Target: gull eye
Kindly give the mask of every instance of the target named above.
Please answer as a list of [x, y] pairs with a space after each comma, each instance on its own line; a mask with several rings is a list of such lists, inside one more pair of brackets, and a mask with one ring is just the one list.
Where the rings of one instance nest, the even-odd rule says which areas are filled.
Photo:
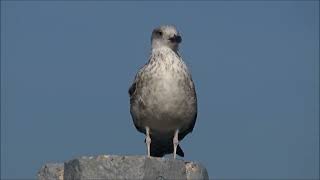
[[157, 31], [157, 33], [160, 37], [161, 36], [163, 35], [162, 31], [158, 30], [160, 31]]

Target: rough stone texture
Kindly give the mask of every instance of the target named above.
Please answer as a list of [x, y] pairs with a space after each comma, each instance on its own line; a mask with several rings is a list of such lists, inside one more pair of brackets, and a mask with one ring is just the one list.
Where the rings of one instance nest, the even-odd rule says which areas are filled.
[[[122, 179], [120, 180], [129, 179], [134, 179], [147, 180], [151, 179], [160, 180], [178, 179], [189, 180], [193, 179], [200, 180], [205, 180], [209, 179], [207, 171], [201, 164], [193, 162], [187, 162], [187, 161], [164, 158], [155, 158], [153, 157], [149, 158], [145, 156], [127, 156], [105, 155], [99, 155], [101, 156], [89, 157], [85, 156], [68, 161], [64, 163], [64, 176], [63, 174], [64, 180], [76, 180], [99, 179]], [[61, 171], [54, 170], [63, 167], [62, 164], [48, 164], [41, 168], [38, 178], [40, 180], [62, 180], [58, 174], [54, 175], [55, 172], [61, 174]]]
[[[193, 162], [188, 162], [185, 164], [186, 170], [187, 180], [200, 179], [208, 179], [208, 174], [206, 168], [205, 168], [200, 164]], [[204, 178], [205, 177], [207, 178]]]
[[38, 173], [38, 180], [63, 180], [64, 172], [64, 164], [62, 163], [53, 163], [49, 164], [45, 164], [44, 166], [42, 166]]

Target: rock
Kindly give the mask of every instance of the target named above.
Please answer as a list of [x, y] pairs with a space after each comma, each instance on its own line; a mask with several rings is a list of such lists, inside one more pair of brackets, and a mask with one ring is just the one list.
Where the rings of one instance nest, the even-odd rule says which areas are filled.
[[64, 164], [62, 163], [49, 163], [51, 164], [46, 164], [43, 166], [41, 168], [38, 173], [38, 180], [63, 180], [64, 172]]
[[192, 162], [188, 162], [184, 165], [186, 166], [186, 170], [187, 180], [200, 179], [209, 179], [208, 174], [206, 168], [205, 168], [201, 165], [198, 163]]
[[[85, 156], [73, 159], [64, 163], [64, 180], [76, 180], [99, 179], [135, 179], [146, 180], [153, 179], [158, 180], [179, 179], [188, 180], [195, 179], [200, 180], [205, 180], [209, 179], [207, 171], [201, 164], [194, 162], [189, 162], [182, 160], [153, 157], [149, 158], [145, 156], [127, 156], [105, 155], [94, 156], [89, 157]], [[53, 176], [52, 173], [61, 171], [55, 171], [55, 166], [44, 165], [48, 168], [41, 168], [40, 172], [45, 172], [50, 173], [47, 175], [45, 174], [40, 177], [48, 177], [47, 179], [43, 178], [42, 179], [38, 176], [40, 180], [48, 180], [53, 177], [61, 177], [57, 175]], [[54, 180], [62, 180], [57, 178]]]

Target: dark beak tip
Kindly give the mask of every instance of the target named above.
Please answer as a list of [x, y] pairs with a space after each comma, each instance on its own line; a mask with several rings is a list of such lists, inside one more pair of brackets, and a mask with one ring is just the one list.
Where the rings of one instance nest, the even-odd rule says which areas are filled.
[[177, 35], [175, 35], [171, 38], [170, 39], [171, 42], [181, 43], [182, 41], [182, 40], [181, 36]]
[[181, 36], [177, 36], [176, 38], [176, 42], [181, 43], [182, 41], [182, 40]]

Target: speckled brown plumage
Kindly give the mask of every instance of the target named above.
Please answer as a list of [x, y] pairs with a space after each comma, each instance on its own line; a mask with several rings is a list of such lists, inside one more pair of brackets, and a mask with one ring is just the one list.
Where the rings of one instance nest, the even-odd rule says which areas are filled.
[[[130, 110], [134, 124], [137, 130], [147, 135], [147, 139], [146, 144], [151, 143], [149, 152], [151, 156], [161, 157], [167, 154], [173, 153], [176, 145], [176, 153], [183, 157], [184, 153], [178, 144], [178, 140], [182, 140], [188, 133], [192, 132], [196, 121], [197, 111], [197, 101], [195, 89], [191, 76], [186, 65], [179, 54], [177, 45], [181, 42], [181, 38], [177, 30], [172, 26], [162, 26], [153, 30], [152, 37], [152, 48], [149, 60], [139, 71], [136, 76], [132, 85], [129, 89], [130, 101]], [[148, 139], [147, 127], [151, 138]], [[178, 136], [175, 140], [175, 132]]]

